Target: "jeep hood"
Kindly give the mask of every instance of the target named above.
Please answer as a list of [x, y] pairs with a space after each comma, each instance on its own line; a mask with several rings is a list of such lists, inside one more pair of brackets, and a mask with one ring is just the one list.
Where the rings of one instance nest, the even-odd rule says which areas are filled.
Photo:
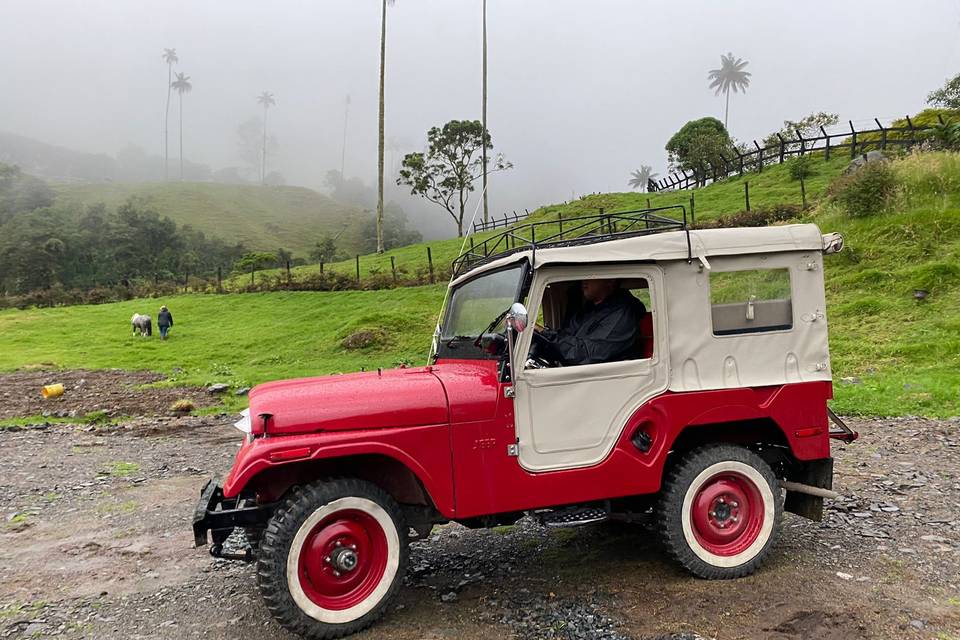
[[447, 401], [443, 387], [429, 367], [423, 367], [277, 381], [259, 385], [250, 392], [250, 418], [255, 425], [261, 422], [263, 414], [270, 414], [266, 428], [267, 435], [283, 435], [312, 432], [407, 427], [446, 423], [448, 419]]

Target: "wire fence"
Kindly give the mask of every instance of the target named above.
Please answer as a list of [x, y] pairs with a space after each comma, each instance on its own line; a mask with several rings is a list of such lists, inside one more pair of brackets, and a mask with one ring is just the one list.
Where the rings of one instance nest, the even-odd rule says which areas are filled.
[[500, 228], [504, 228], [516, 223], [527, 218], [530, 212], [527, 209], [523, 214], [518, 214], [515, 210], [511, 213], [505, 213], [502, 218], [493, 218], [487, 221], [478, 221], [473, 223], [472, 228], [474, 233], [492, 230]]
[[[804, 135], [800, 130], [794, 131], [796, 138], [786, 138], [780, 133], [776, 134], [777, 142], [762, 146], [756, 140], [752, 141], [753, 149], [734, 148], [730, 154], [719, 154], [719, 159], [702, 164], [694, 169], [682, 169], [658, 180], [650, 180], [647, 187], [650, 192], [681, 190], [702, 186], [735, 175], [743, 175], [749, 172], [762, 172], [765, 166], [783, 163], [792, 156], [800, 156], [821, 152], [826, 160], [839, 153], [848, 154], [851, 159], [870, 150], [884, 150], [892, 146], [908, 148], [924, 140], [924, 133], [934, 128], [933, 124], [914, 124], [910, 117], [905, 116], [905, 126], [884, 125], [879, 118], [873, 118], [874, 127], [857, 129], [853, 121], [848, 121], [848, 128], [829, 131], [821, 126], [817, 135]], [[941, 124], [945, 123], [942, 116], [937, 116]]]

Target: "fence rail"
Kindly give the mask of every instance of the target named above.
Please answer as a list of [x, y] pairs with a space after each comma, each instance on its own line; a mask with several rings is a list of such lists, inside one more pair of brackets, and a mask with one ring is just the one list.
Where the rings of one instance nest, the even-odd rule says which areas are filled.
[[[752, 141], [754, 149], [744, 152], [734, 147], [732, 156], [721, 154], [718, 162], [708, 162], [694, 170], [682, 169], [656, 181], [651, 179], [648, 183], [648, 192], [680, 190], [701, 186], [735, 175], [742, 175], [748, 172], [761, 172], [765, 166], [782, 163], [791, 156], [799, 156], [819, 152], [828, 160], [836, 152], [849, 153], [851, 160], [858, 155], [874, 149], [884, 150], [889, 146], [909, 147], [922, 141], [922, 133], [933, 129], [935, 125], [915, 125], [910, 117], [905, 116], [906, 126], [885, 126], [875, 117], [876, 128], [857, 130], [852, 121], [848, 121], [849, 131], [845, 130], [829, 133], [822, 126], [818, 135], [806, 137], [799, 130], [795, 132], [796, 138], [785, 138], [777, 132], [778, 143], [762, 146], [756, 140]], [[943, 118], [938, 115], [939, 123], [944, 124]]]
[[505, 213], [502, 218], [492, 218], [486, 222], [482, 221], [474, 222], [472, 226], [473, 233], [497, 229], [506, 227], [525, 219], [529, 216], [529, 211], [525, 210], [523, 214], [518, 214], [515, 210], [511, 213]]

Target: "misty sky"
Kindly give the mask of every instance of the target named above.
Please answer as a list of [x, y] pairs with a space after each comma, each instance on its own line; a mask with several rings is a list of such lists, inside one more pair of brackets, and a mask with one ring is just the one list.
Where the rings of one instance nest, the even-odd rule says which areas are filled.
[[[630, 170], [646, 163], [665, 173], [665, 141], [687, 120], [706, 115], [723, 116], [723, 100], [707, 88], [706, 74], [727, 50], [749, 61], [753, 80], [747, 94], [731, 97], [730, 132], [746, 141], [778, 129], [784, 118], [796, 119], [816, 109], [838, 112], [843, 120], [887, 119], [922, 109], [926, 93], [960, 71], [960, 4], [957, 0], [830, 2], [717, 1], [656, 3], [621, 0], [488, 0], [489, 56], [489, 124], [496, 149], [516, 164], [514, 170], [491, 177], [491, 213], [567, 200], [574, 194], [625, 189]], [[379, 18], [380, 0], [165, 0], [0, 0], [0, 129], [73, 148], [114, 154], [130, 142], [159, 154], [167, 72], [160, 53], [174, 46], [195, 88], [184, 100], [185, 157], [217, 168], [242, 164], [237, 152], [237, 124], [259, 113], [254, 96], [267, 89], [277, 96], [269, 121], [280, 146], [272, 165], [291, 183], [321, 188], [325, 170], [340, 167], [345, 95], [352, 97], [347, 134], [346, 175], [375, 181]], [[399, 0], [388, 9], [386, 133], [406, 152], [422, 148], [427, 128], [454, 118], [480, 118], [480, 0]], [[170, 157], [175, 157], [176, 124], [172, 109]], [[448, 219], [437, 209], [437, 224], [449, 231]], [[400, 160], [387, 154], [388, 172]]]

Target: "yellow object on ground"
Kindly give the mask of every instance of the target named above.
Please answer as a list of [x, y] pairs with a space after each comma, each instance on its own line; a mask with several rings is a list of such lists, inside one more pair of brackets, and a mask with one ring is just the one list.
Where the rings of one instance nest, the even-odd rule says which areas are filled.
[[47, 399], [56, 398], [62, 396], [64, 392], [64, 385], [59, 383], [56, 384], [46, 385], [42, 387], [41, 392], [44, 398]]

